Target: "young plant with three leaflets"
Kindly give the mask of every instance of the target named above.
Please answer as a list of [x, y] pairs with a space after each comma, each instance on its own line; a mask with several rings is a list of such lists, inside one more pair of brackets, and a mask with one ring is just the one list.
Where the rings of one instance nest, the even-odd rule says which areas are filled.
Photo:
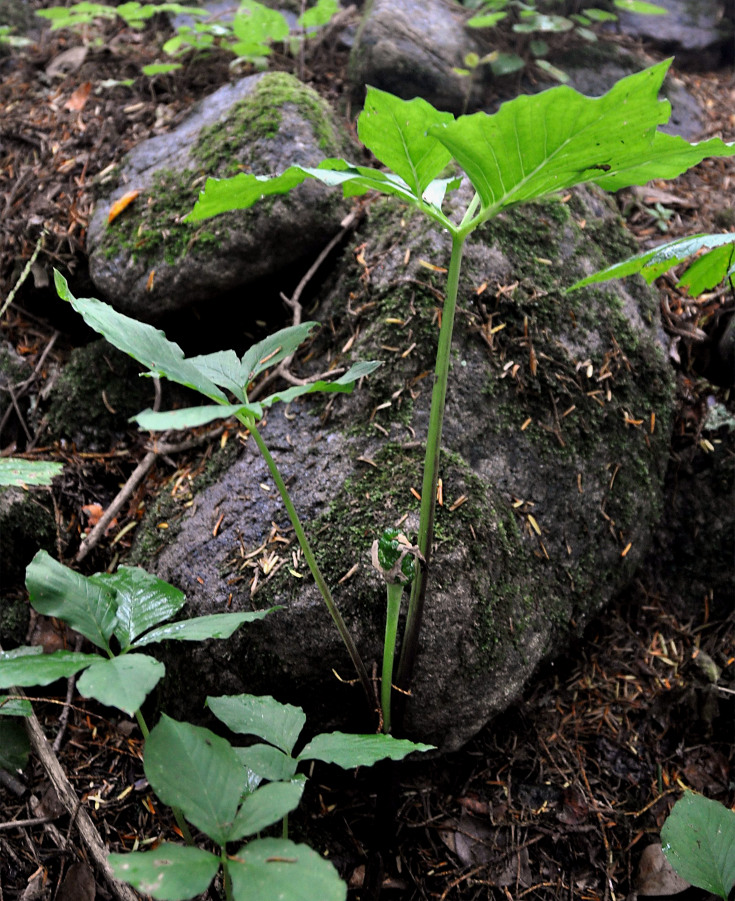
[[[385, 758], [398, 760], [415, 751], [428, 751], [432, 746], [394, 739], [386, 735], [351, 735], [338, 732], [316, 735], [297, 755], [293, 752], [306, 720], [302, 708], [280, 703], [268, 696], [237, 695], [207, 698], [207, 706], [233, 732], [262, 740], [246, 747], [233, 747], [230, 742], [207, 729], [163, 717], [150, 734], [144, 753], [145, 776], [162, 802], [182, 810], [185, 817], [217, 846], [218, 854], [203, 848], [164, 843], [153, 851], [109, 855], [114, 874], [142, 892], [167, 901], [182, 901], [205, 891], [221, 867], [226, 897], [235, 901], [262, 901], [276, 897], [285, 901], [345, 901], [347, 890], [333, 865], [307, 846], [287, 840], [287, 816], [298, 806], [307, 780], [297, 769], [301, 763], [318, 760], [348, 769], [371, 765]], [[282, 838], [252, 838], [233, 853], [227, 853], [227, 845], [258, 833], [282, 821]]]
[[55, 271], [55, 282], [59, 296], [70, 303], [90, 327], [101, 334], [111, 343], [149, 369], [147, 375], [170, 380], [200, 393], [209, 400], [210, 404], [165, 412], [145, 411], [133, 418], [141, 428], [148, 430], [186, 429], [233, 417], [243, 424], [253, 438], [266, 463], [286, 509], [305, 559], [359, 676], [369, 707], [373, 708], [373, 687], [365, 665], [331, 594], [284, 481], [256, 425], [268, 409], [278, 402], [288, 403], [303, 395], [314, 393], [351, 392], [356, 382], [376, 369], [380, 362], [358, 362], [333, 381], [321, 379], [278, 391], [256, 402], [247, 400], [251, 383], [267, 369], [292, 356], [318, 324], [309, 322], [285, 328], [251, 346], [240, 359], [233, 349], [186, 358], [182, 349], [160, 330], [119, 313], [110, 306], [94, 298], [75, 298], [62, 275]]
[[[483, 112], [457, 117], [438, 110], [422, 99], [404, 100], [370, 87], [358, 123], [358, 136], [386, 170], [357, 165], [341, 159], [327, 159], [316, 167], [291, 166], [282, 174], [269, 178], [243, 173], [229, 179], [209, 179], [188, 221], [198, 221], [234, 209], [248, 208], [264, 196], [285, 193], [310, 177], [330, 186], [341, 187], [346, 196], [374, 191], [396, 197], [421, 211], [451, 238], [451, 251], [438, 342], [422, 489], [418, 548], [426, 561], [413, 583], [397, 676], [398, 686], [408, 690], [418, 643], [431, 557], [442, 428], [462, 256], [466, 238], [483, 223], [510, 208], [583, 184], [595, 184], [610, 192], [656, 178], [672, 178], [709, 156], [735, 154], [735, 146], [714, 138], [696, 145], [657, 129], [670, 117], [670, 103], [657, 99], [670, 60], [618, 81], [602, 98], [588, 98], [565, 86], [508, 101], [493, 116]], [[475, 190], [464, 210], [444, 212], [445, 197], [462, 183], [461, 169]]]

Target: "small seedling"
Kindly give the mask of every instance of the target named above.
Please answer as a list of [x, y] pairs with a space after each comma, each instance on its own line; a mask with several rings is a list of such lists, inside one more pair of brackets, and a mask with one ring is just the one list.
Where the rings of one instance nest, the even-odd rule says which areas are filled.
[[[149, 784], [164, 803], [180, 809], [188, 821], [218, 846], [219, 854], [201, 848], [165, 843], [152, 852], [109, 855], [115, 875], [155, 898], [177, 901], [205, 892], [221, 866], [226, 898], [235, 901], [262, 901], [267, 898], [279, 898], [285, 901], [344, 901], [347, 889], [332, 865], [307, 846], [287, 840], [287, 815], [299, 805], [307, 778], [296, 770], [301, 763], [319, 760], [348, 769], [369, 765], [386, 758], [398, 760], [413, 752], [430, 750], [432, 746], [397, 740], [385, 735], [348, 735], [339, 732], [317, 735], [296, 756], [293, 752], [306, 720], [302, 709], [267, 697], [240, 695], [207, 698], [207, 706], [232, 732], [261, 739], [259, 743], [239, 748], [209, 730], [163, 717], [152, 731], [145, 747], [144, 765]], [[283, 838], [254, 838], [231, 854], [226, 847], [283, 821]]]

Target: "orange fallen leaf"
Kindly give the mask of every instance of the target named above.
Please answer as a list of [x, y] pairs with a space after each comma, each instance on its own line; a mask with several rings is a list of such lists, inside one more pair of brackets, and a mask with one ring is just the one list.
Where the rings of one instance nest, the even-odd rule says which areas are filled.
[[[82, 506], [82, 510], [88, 520], [87, 527], [90, 529], [95, 527], [105, 511], [99, 503], [91, 503]], [[117, 527], [117, 519], [113, 518], [107, 527], [106, 534], [109, 534], [110, 531]]]
[[155, 269], [152, 269], [149, 274], [147, 279], [146, 286], [146, 291], [148, 292], [152, 291], [155, 275]]
[[74, 111], [81, 111], [85, 106], [92, 89], [92, 82], [85, 82], [74, 91], [64, 107], [66, 109]]
[[140, 192], [139, 190], [132, 190], [127, 192], [112, 204], [108, 216], [108, 224], [112, 222], [116, 218], [136, 199]]

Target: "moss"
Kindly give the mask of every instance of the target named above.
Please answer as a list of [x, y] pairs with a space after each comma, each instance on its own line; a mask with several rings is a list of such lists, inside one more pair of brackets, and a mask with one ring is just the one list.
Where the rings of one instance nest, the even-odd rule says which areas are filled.
[[[257, 142], [275, 138], [281, 127], [284, 107], [292, 104], [309, 123], [319, 146], [325, 153], [332, 153], [342, 142], [342, 138], [337, 134], [331, 109], [317, 93], [286, 73], [274, 72], [263, 75], [257, 82], [251, 94], [233, 106], [224, 121], [202, 129], [200, 135], [192, 149], [192, 156], [209, 174], [231, 175], [250, 167], [256, 157]], [[248, 158], [243, 159], [244, 150]]]

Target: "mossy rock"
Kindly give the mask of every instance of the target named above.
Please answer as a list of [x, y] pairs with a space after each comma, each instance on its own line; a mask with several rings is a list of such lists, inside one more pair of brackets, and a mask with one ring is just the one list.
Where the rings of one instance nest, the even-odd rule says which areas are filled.
[[[249, 210], [230, 213], [196, 224], [182, 221], [193, 208], [207, 177], [227, 177], [242, 173], [276, 175], [292, 164], [315, 165], [326, 157], [348, 155], [347, 138], [329, 106], [314, 91], [286, 73], [271, 72], [254, 75], [222, 88], [200, 103], [176, 130], [145, 141], [124, 158], [115, 189], [97, 204], [88, 233], [90, 273], [99, 292], [119, 310], [149, 321], [194, 304], [201, 304], [275, 274], [318, 252], [338, 229], [347, 209], [338, 194], [310, 180], [285, 196], [271, 199]], [[126, 196], [135, 199], [110, 221], [113, 205]]]
[[[630, 252], [630, 242], [611, 203], [597, 191], [578, 190], [565, 197], [508, 212], [471, 238], [464, 256], [441, 465], [443, 488], [420, 653], [406, 721], [411, 734], [450, 750], [458, 747], [523, 691], [540, 660], [562, 652], [568, 639], [630, 582], [648, 547], [661, 510], [674, 396], [668, 361], [660, 343], [656, 298], [641, 280], [567, 295], [560, 288]], [[363, 246], [359, 262], [349, 253], [338, 265], [317, 315], [329, 324], [312, 346], [308, 365], [316, 371], [362, 359], [382, 358], [385, 364], [353, 395], [270, 412], [264, 435], [290, 489], [342, 612], [368, 665], [380, 662], [385, 606], [383, 591], [369, 564], [369, 546], [383, 528], [401, 522], [409, 534], [415, 532], [435, 344], [450, 242], [419, 216], [388, 200], [375, 205], [357, 241]], [[164, 693], [167, 709], [189, 714], [206, 692], [264, 691], [307, 706], [316, 728], [340, 725], [361, 705], [360, 691], [337, 680], [350, 678], [350, 663], [297, 550], [266, 466], [249, 440], [239, 461], [180, 515], [176, 538], [147, 564], [185, 591], [196, 613], [281, 605], [283, 609], [228, 641], [185, 652], [166, 650], [170, 678]]]

